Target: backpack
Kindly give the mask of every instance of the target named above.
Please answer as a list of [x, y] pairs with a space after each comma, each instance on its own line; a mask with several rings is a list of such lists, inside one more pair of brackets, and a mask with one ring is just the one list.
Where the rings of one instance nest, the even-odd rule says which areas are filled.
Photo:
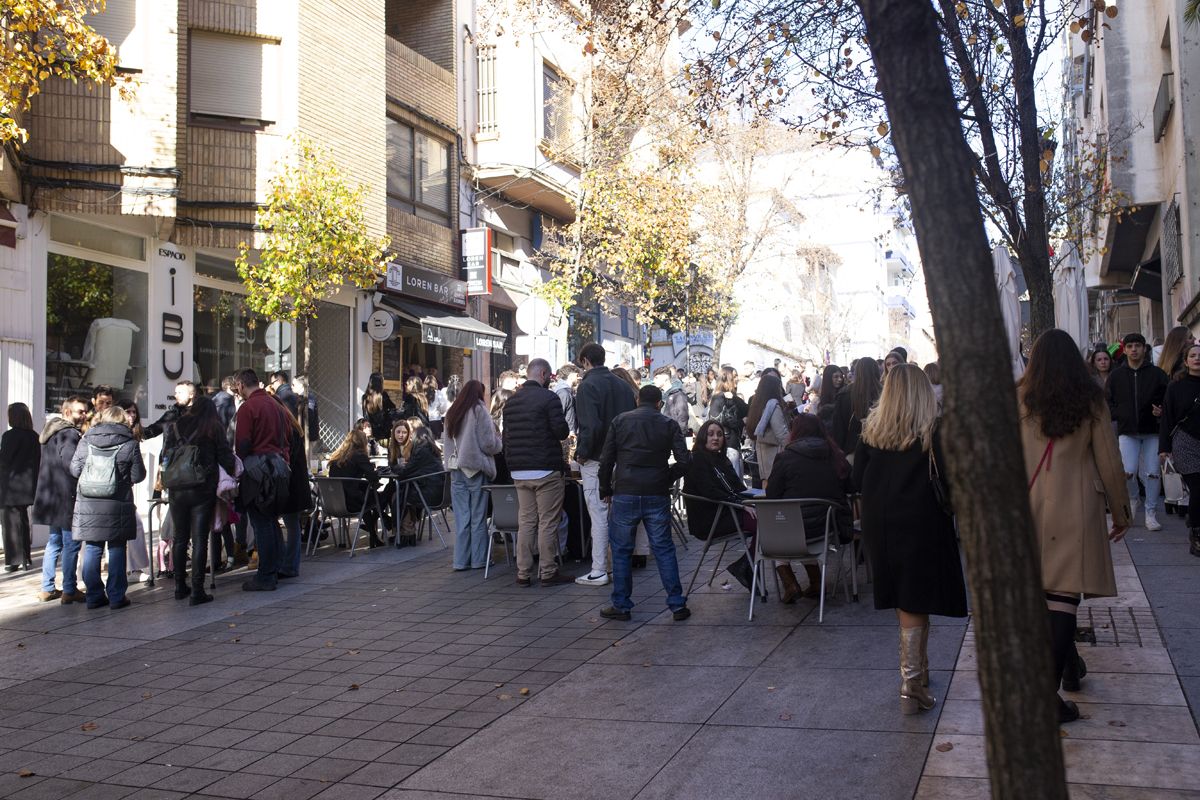
[[88, 453], [77, 484], [77, 492], [83, 497], [95, 499], [116, 499], [118, 490], [117, 455], [121, 445], [102, 448], [88, 443]]
[[716, 419], [726, 431], [736, 431], [740, 426], [741, 421], [738, 414], [735, 402], [727, 397]]
[[206, 477], [206, 473], [200, 458], [200, 450], [198, 446], [191, 443], [195, 435], [194, 431], [184, 443], [175, 450], [162, 473], [162, 483], [164, 488], [171, 490], [194, 488], [204, 484]]

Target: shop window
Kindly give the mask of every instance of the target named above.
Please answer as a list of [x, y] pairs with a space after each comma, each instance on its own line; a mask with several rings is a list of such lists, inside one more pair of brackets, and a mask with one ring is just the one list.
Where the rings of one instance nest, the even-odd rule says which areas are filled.
[[424, 132], [389, 117], [387, 121], [387, 191], [390, 204], [428, 220], [449, 225], [451, 200], [449, 146], [444, 142]]
[[145, 238], [123, 233], [68, 217], [52, 216], [50, 224], [50, 237], [53, 241], [77, 247], [133, 260], [145, 261]]
[[235, 282], [242, 282], [233, 261], [204, 253], [197, 253], [195, 257], [196, 271], [199, 274], [223, 280]]
[[275, 122], [279, 118], [280, 56], [278, 43], [254, 37], [193, 30], [190, 35], [189, 111], [194, 115], [228, 119], [256, 124]]
[[219, 387], [222, 378], [244, 368], [254, 369], [262, 377], [275, 370], [295, 371], [295, 352], [293, 326], [289, 323], [269, 320], [249, 310], [243, 295], [207, 287], [198, 287], [194, 291], [194, 380], [209, 389]]
[[489, 325], [505, 333], [505, 343], [504, 352], [499, 353], [491, 352], [491, 369], [493, 381], [503, 372], [512, 368], [512, 354], [514, 350], [513, 332], [514, 322], [514, 315], [512, 311], [491, 306], [488, 313], [488, 319]]
[[47, 265], [46, 360], [46, 410], [55, 411], [70, 394], [91, 394], [93, 388], [102, 385], [112, 386], [117, 399], [135, 399], [144, 417], [148, 413], [147, 358], [148, 278], [146, 274], [85, 259], [50, 253]]

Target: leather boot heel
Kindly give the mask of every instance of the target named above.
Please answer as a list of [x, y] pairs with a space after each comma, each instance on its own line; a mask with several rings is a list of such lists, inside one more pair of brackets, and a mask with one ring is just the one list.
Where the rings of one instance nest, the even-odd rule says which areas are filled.
[[900, 714], [908, 716], [918, 714], [921, 709], [917, 700], [915, 697], [907, 696], [901, 694], [899, 699], [900, 709]]
[[899, 645], [899, 653], [901, 680], [900, 695], [900, 705], [902, 714], [911, 714], [932, 709], [937, 701], [921, 683], [921, 668], [923, 628], [900, 628]]

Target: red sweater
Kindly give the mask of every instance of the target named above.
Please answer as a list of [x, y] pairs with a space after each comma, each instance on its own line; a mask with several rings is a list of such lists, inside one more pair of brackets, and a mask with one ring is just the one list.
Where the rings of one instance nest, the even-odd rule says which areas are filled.
[[243, 459], [251, 455], [278, 454], [286, 459], [289, 453], [289, 438], [283, 411], [277, 401], [261, 388], [253, 392], [237, 411], [235, 437], [237, 455]]

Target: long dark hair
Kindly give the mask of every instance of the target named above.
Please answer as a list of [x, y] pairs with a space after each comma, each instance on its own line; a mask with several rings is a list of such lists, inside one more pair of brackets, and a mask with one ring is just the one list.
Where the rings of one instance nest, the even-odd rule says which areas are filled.
[[1103, 392], [1088, 372], [1087, 366], [1073, 338], [1067, 332], [1057, 329], [1045, 331], [1034, 343], [1024, 375], [1019, 384], [1019, 394], [1026, 413], [1039, 421], [1043, 435], [1051, 439], [1065, 436], [1073, 432], [1094, 415], [1104, 402]]
[[834, 379], [834, 375], [841, 375], [841, 368], [832, 364], [825, 367], [822, 374], [821, 384], [818, 397], [819, 406], [824, 407], [832, 405], [835, 400], [840, 387], [835, 386]]
[[116, 402], [115, 406], [126, 412], [133, 412], [135, 423], [130, 427], [136, 439], [141, 441], [143, 437], [143, 428], [140, 415], [140, 410], [135, 402], [129, 399], [123, 399]]
[[[726, 448], [728, 447], [728, 441], [726, 440], [724, 428], [718, 420], [708, 420], [701, 425], [694, 438], [692, 452], [697, 454], [708, 453], [707, 446], [706, 447], [709, 429], [714, 427], [718, 428], [721, 432]], [[725, 456], [725, 448], [723, 448], [720, 455]]]
[[852, 416], [860, 420], [865, 419], [871, 408], [879, 398], [882, 390], [880, 369], [876, 360], [870, 357], [863, 357], [854, 362], [852, 367], [853, 373], [853, 381], [848, 390]]
[[485, 388], [479, 380], [469, 380], [462, 388], [446, 413], [444, 420], [444, 431], [451, 438], [457, 437], [468, 414], [472, 408], [483, 403]]
[[215, 440], [225, 437], [225, 429], [216, 410], [215, 405], [209, 397], [201, 395], [195, 398], [179, 422], [181, 429], [179, 433], [181, 438], [194, 434], [199, 438], [204, 438]]
[[835, 472], [840, 479], [844, 479], [850, 474], [850, 466], [841, 448], [835, 443], [824, 424], [817, 416], [802, 412], [794, 417], [789, 427], [789, 444], [802, 439], [820, 439], [825, 441], [830, 448]]
[[383, 408], [384, 393], [384, 382], [382, 374], [378, 372], [374, 372], [369, 375], [366, 389], [362, 401], [362, 407], [364, 415], [369, 416], [376, 414]]

